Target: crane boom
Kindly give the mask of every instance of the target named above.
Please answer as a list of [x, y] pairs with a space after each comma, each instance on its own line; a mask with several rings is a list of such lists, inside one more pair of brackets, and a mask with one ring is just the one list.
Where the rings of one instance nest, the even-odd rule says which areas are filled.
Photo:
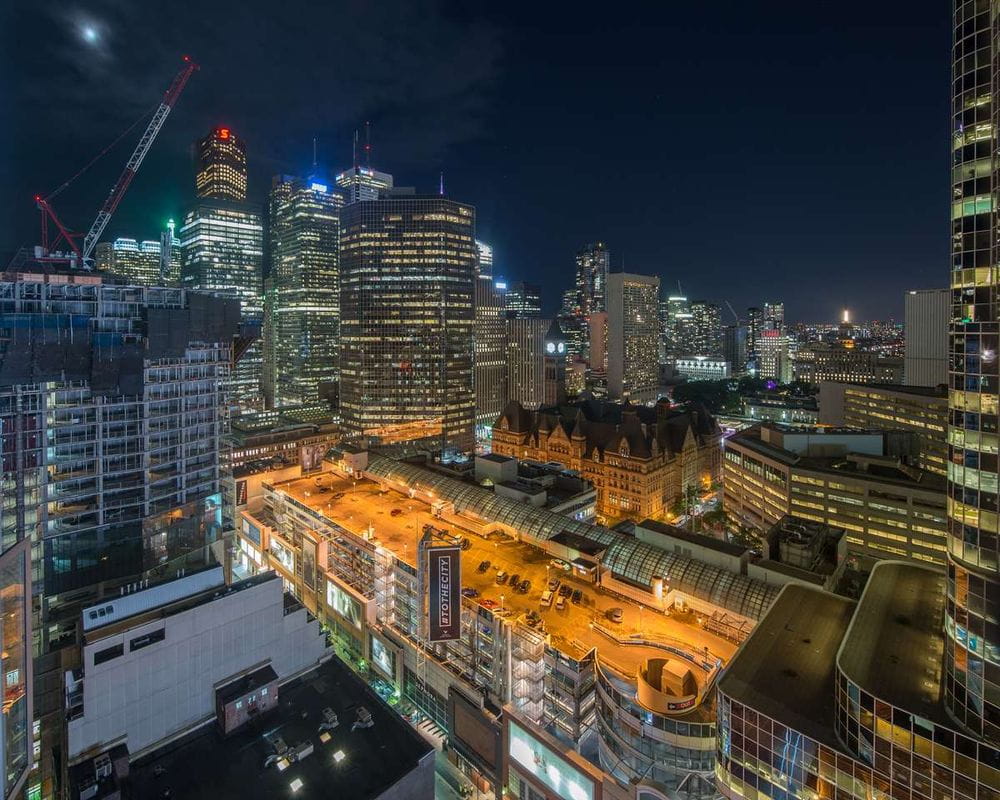
[[120, 176], [109, 194], [84, 238], [81, 250], [81, 259], [85, 265], [89, 264], [92, 253], [97, 242], [118, 206], [166, 119], [191, 76], [199, 67], [188, 56], [184, 56], [185, 65], [174, 78]]

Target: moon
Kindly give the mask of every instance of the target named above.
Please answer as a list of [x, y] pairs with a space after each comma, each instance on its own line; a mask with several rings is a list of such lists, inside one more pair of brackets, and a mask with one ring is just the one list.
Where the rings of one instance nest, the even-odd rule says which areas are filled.
[[78, 30], [80, 38], [88, 45], [95, 46], [99, 45], [101, 41], [101, 36], [99, 28], [95, 24], [88, 22], [84, 22], [79, 25]]

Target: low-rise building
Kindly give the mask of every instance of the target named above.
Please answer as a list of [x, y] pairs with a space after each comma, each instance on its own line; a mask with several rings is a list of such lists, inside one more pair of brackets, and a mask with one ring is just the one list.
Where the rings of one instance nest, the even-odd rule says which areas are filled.
[[794, 379], [814, 385], [820, 385], [826, 381], [901, 384], [903, 375], [903, 359], [899, 357], [886, 357], [875, 351], [862, 349], [842, 344], [814, 343], [797, 350], [792, 359], [792, 375]]
[[[475, 786], [498, 797], [504, 781], [497, 745], [499, 709], [509, 704], [534, 733], [548, 726], [577, 753], [591, 730], [599, 732], [600, 766], [621, 787], [644, 780], [687, 789], [692, 800], [711, 798], [714, 751], [713, 681], [739, 641], [747, 635], [781, 589], [629, 534], [511, 499], [475, 483], [370, 452], [364, 465], [347, 473], [336, 462], [332, 472], [266, 485], [262, 509], [242, 512], [236, 545], [246, 571], [274, 570], [298, 599], [326, 626], [341, 657], [377, 679], [406, 706], [418, 708], [449, 735], [448, 755]], [[458, 638], [429, 642], [427, 624], [430, 584], [427, 550], [440, 543], [459, 547], [461, 600]], [[663, 658], [676, 660], [693, 679], [671, 689], [678, 699], [669, 700], [640, 688], [639, 676]], [[541, 595], [551, 585], [547, 602]]]
[[913, 558], [943, 567], [946, 556], [946, 505], [945, 482], [941, 476], [904, 463], [900, 453], [912, 461], [911, 436], [905, 433], [841, 429], [798, 429], [762, 424], [726, 439], [723, 478], [725, 511], [733, 523], [764, 532], [788, 514], [845, 529], [849, 550], [873, 558]]
[[801, 585], [788, 585], [718, 681], [716, 789], [728, 800], [752, 797], [777, 800], [792, 796], [862, 798], [906, 796], [916, 800], [948, 797], [993, 800], [1000, 795], [1000, 749], [958, 727], [943, 703], [945, 671], [942, 661], [947, 633], [941, 623], [948, 600], [945, 574], [914, 563], [887, 562], [876, 565], [859, 602]]
[[764, 394], [757, 396], [743, 398], [743, 415], [755, 421], [762, 422], [773, 422], [788, 424], [816, 425], [819, 420], [819, 412], [816, 397], [797, 397], [775, 394]]
[[819, 423], [826, 425], [874, 429], [897, 429], [913, 432], [919, 446], [918, 464], [921, 468], [946, 476], [948, 457], [946, 435], [948, 420], [948, 391], [944, 386], [927, 387], [889, 384], [885, 385], [833, 382], [821, 383], [819, 394]]
[[720, 476], [721, 432], [714, 418], [702, 408], [679, 410], [662, 401], [655, 408], [590, 401], [530, 412], [518, 403], [510, 403], [493, 427], [493, 453], [543, 462], [557, 462], [592, 483], [597, 492], [597, 514], [607, 519], [639, 519], [663, 517], [674, 501], [689, 487], [713, 483]]
[[729, 361], [704, 355], [683, 356], [676, 359], [674, 368], [677, 373], [691, 380], [721, 380], [731, 377], [731, 366]]

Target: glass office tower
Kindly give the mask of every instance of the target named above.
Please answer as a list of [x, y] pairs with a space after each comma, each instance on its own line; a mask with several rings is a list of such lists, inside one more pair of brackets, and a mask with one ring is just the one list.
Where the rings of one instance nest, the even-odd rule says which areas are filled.
[[432, 441], [443, 450], [472, 451], [475, 403], [473, 387], [474, 284], [478, 267], [474, 208], [439, 196], [410, 196], [347, 204], [341, 212], [341, 410], [344, 432], [359, 437], [375, 437], [383, 442]]
[[980, 0], [960, 0], [954, 4], [952, 136], [952, 302], [950, 385], [949, 583], [946, 618], [945, 699], [953, 716], [969, 731], [995, 743], [1000, 741], [1000, 545], [1000, 499], [998, 493], [998, 454], [1000, 439], [998, 428], [998, 319], [1000, 315], [997, 228], [996, 95], [999, 77], [995, 58], [1000, 30], [996, 4]]

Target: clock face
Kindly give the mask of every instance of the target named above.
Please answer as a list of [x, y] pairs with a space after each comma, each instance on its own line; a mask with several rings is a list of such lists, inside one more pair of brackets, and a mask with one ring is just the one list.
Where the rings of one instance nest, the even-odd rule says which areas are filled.
[[565, 352], [565, 344], [561, 342], [560, 342], [557, 347], [558, 352], [561, 354]]
[[546, 348], [547, 352], [551, 353], [555, 352], [555, 344], [552, 342], [548, 342], [546, 346]]

